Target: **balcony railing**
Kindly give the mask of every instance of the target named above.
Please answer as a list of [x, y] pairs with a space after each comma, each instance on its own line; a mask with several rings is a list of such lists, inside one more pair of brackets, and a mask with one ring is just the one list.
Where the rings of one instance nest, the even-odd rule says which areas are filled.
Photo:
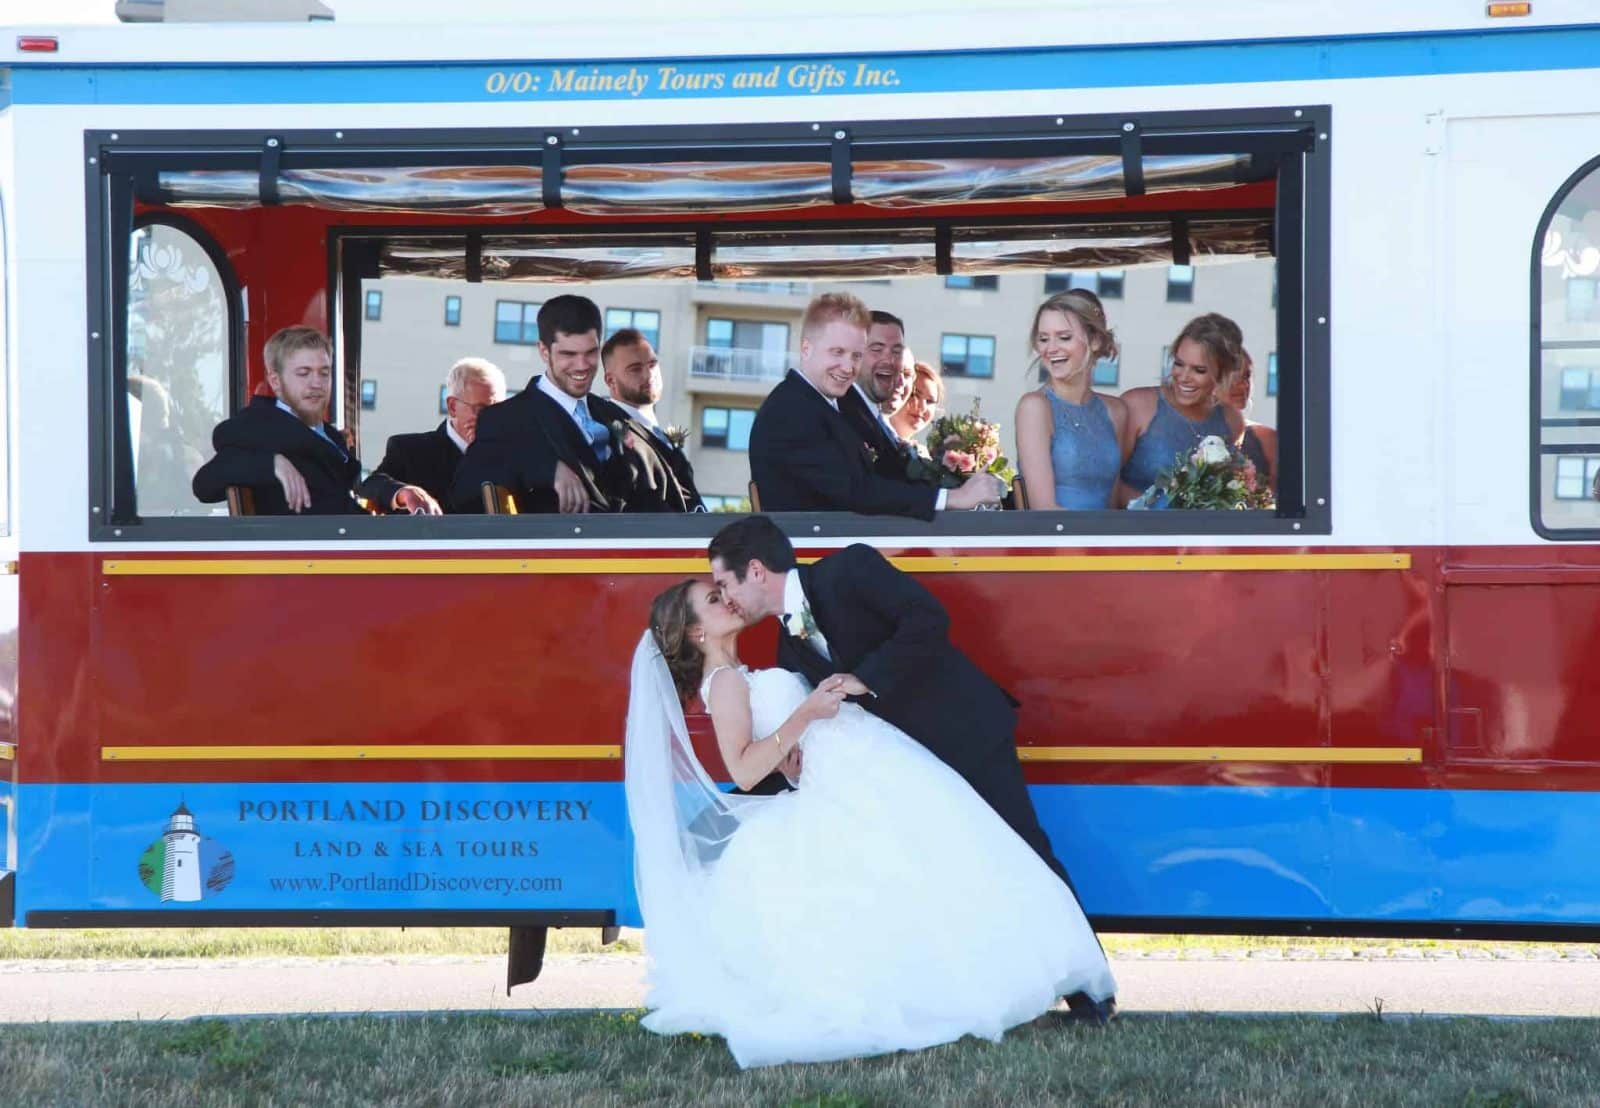
[[786, 351], [744, 348], [693, 346], [691, 350], [690, 376], [696, 378], [707, 378], [743, 382], [770, 382], [782, 379], [790, 363], [790, 354]]

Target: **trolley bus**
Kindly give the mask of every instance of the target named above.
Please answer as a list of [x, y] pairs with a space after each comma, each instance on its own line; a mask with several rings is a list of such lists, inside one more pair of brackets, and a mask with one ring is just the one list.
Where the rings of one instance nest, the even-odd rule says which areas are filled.
[[[338, 386], [331, 416], [374, 463], [383, 444], [362, 439], [375, 283], [403, 276], [483, 286], [513, 305], [613, 281], [654, 281], [681, 298], [841, 283], [868, 297], [1078, 274], [1210, 273], [1247, 259], [1275, 277], [1265, 325], [1280, 451], [1273, 510], [941, 512], [935, 522], [829, 513], [779, 515], [805, 558], [866, 541], [918, 576], [950, 609], [953, 636], [1023, 702], [1018, 746], [1040, 815], [1097, 926], [1112, 930], [1593, 938], [1600, 934], [1600, 879], [1590, 847], [1600, 816], [1600, 502], [1600, 26], [1586, 3], [1267, 6], [1016, 2], [993, 12], [884, 3], [811, 4], [807, 17], [675, 14], [606, 1], [500, 29], [309, 26], [25, 29], [0, 45], [0, 249], [3, 253], [5, 593], [10, 603], [0, 778], [6, 829], [0, 917], [19, 926], [466, 924], [514, 928], [514, 981], [535, 975], [547, 927], [637, 925], [620, 761], [628, 661], [652, 596], [675, 578], [706, 572], [703, 551], [724, 515], [229, 516], [182, 495], [214, 424], [262, 389], [265, 337], [301, 322], [331, 334]], [[750, 660], [770, 658], [775, 628], [751, 633]]]

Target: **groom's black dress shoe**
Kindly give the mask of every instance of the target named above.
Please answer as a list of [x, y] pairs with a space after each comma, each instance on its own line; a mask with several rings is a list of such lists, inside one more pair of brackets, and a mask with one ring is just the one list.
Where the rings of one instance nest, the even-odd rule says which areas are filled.
[[1117, 1004], [1114, 996], [1097, 1002], [1082, 991], [1071, 994], [1065, 998], [1068, 1009], [1066, 1020], [1071, 1023], [1081, 1023], [1104, 1027], [1117, 1017]]

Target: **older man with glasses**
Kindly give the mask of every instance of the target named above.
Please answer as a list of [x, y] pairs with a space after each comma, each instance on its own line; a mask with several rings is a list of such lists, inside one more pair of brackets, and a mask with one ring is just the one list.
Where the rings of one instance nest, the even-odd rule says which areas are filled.
[[504, 374], [496, 365], [482, 358], [468, 357], [455, 362], [448, 372], [445, 389], [447, 418], [432, 431], [391, 436], [377, 471], [405, 484], [420, 486], [442, 505], [448, 505], [451, 485], [462, 457], [475, 438], [478, 415], [482, 409], [505, 399], [506, 385]]

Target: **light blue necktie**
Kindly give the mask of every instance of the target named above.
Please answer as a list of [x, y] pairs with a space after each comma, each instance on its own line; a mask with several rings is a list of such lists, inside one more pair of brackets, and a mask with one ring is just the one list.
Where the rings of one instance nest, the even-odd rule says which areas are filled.
[[581, 430], [590, 443], [598, 461], [603, 464], [610, 456], [610, 431], [592, 417], [587, 405], [586, 397], [578, 400], [574, 408], [574, 414]]
[[349, 455], [343, 446], [331, 437], [321, 425], [311, 428], [316, 434], [335, 448], [339, 453], [342, 460], [348, 460]]

